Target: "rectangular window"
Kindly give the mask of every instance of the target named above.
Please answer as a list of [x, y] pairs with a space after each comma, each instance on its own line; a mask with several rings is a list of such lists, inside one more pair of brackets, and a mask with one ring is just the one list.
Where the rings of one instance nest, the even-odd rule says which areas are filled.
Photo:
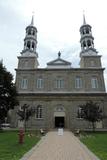
[[40, 89], [44, 87], [44, 83], [42, 78], [38, 78], [40, 79], [37, 79], [37, 88]]
[[27, 89], [28, 85], [28, 80], [24, 78], [21, 80], [21, 89]]
[[55, 80], [55, 87], [61, 89], [59, 88], [64, 88], [64, 80], [62, 79], [59, 79]]
[[75, 88], [82, 88], [82, 81], [81, 77], [76, 77], [75, 82]]
[[95, 77], [94, 76], [91, 80], [91, 85], [93, 89], [98, 88], [98, 79]]

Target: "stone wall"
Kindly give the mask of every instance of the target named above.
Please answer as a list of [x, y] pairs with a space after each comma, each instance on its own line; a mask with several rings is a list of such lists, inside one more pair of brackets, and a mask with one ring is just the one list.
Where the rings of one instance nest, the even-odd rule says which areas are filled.
[[[65, 113], [64, 120], [65, 118], [65, 128], [73, 130], [77, 128], [82, 129], [87, 129], [91, 128], [91, 124], [90, 123], [85, 121], [82, 119], [77, 118], [77, 114], [78, 106], [81, 104], [83, 104], [90, 100], [91, 100], [98, 103], [102, 109], [104, 113], [105, 117], [107, 116], [107, 103], [106, 98], [107, 100], [107, 95], [105, 94], [99, 94], [95, 93], [97, 94], [20, 94], [19, 96], [20, 106], [21, 106], [26, 103], [27, 104], [32, 107], [36, 107], [35, 108], [39, 105], [43, 106], [42, 107], [42, 118], [38, 119], [37, 120], [36, 115], [32, 117], [28, 123], [28, 126], [29, 128], [38, 129], [42, 128], [47, 129], [51, 129], [55, 128], [55, 116], [54, 114], [56, 110], [57, 107], [58, 109], [58, 106], [62, 106], [63, 107], [63, 111], [62, 112]], [[17, 127], [18, 122], [18, 116], [15, 117], [16, 113], [16, 112], [18, 109], [18, 107], [16, 107], [16, 108], [13, 115], [12, 114], [14, 120], [12, 122], [15, 127]], [[105, 118], [102, 123], [102, 127], [105, 128], [107, 128], [107, 118], [106, 118]], [[61, 112], [62, 111], [60, 110], [57, 112]]]

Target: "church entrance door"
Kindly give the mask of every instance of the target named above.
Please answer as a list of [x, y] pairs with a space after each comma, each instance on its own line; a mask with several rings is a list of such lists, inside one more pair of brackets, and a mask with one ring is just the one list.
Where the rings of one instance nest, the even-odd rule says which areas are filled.
[[64, 127], [64, 117], [55, 117], [55, 128]]
[[57, 105], [54, 110], [54, 127], [57, 128], [61, 127], [65, 127], [66, 122], [66, 118], [64, 117], [66, 117], [65, 112], [65, 110], [62, 104], [58, 105]]

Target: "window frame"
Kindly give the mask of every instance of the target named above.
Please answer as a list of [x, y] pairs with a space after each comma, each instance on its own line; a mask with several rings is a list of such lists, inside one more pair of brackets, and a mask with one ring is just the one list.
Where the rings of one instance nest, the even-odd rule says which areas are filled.
[[59, 78], [55, 80], [55, 88], [59, 89], [63, 89], [64, 87], [64, 79], [63, 78]]
[[98, 89], [99, 85], [98, 84], [98, 78], [96, 77], [92, 77], [91, 80], [91, 88], [94, 89]]
[[77, 89], [81, 89], [83, 85], [82, 78], [80, 76], [76, 76], [75, 81], [75, 88]]
[[26, 78], [22, 78], [21, 81], [21, 89], [28, 89], [28, 79]]
[[44, 87], [44, 79], [42, 78], [37, 78], [36, 83], [36, 88], [39, 89], [43, 89]]
[[43, 109], [42, 105], [38, 105], [36, 109], [36, 113], [35, 118], [38, 119], [43, 119]]

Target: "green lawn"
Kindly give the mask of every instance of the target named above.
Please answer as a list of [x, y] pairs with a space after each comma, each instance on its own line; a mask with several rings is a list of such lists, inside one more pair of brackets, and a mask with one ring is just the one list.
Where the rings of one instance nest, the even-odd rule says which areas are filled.
[[36, 134], [33, 134], [33, 135], [31, 138], [27, 132], [24, 139], [24, 143], [23, 144], [19, 144], [18, 141], [18, 131], [10, 132], [11, 131], [6, 131], [4, 132], [0, 132], [0, 160], [19, 160], [24, 154], [25, 153], [30, 149], [40, 140], [40, 136], [36, 136]]
[[107, 132], [105, 133], [100, 133], [102, 132], [98, 133], [98, 132], [96, 133], [88, 133], [84, 135], [81, 136], [80, 140], [93, 152], [102, 160], [107, 160]]

